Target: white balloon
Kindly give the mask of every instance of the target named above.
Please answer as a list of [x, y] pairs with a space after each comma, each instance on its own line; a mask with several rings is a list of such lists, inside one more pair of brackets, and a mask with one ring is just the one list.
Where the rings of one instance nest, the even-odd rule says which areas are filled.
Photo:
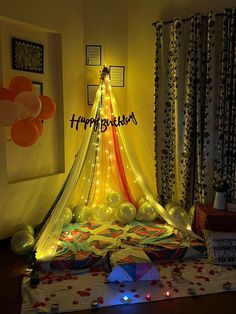
[[18, 232], [19, 231], [24, 231], [32, 235], [33, 237], [34, 235], [34, 227], [33, 229], [32, 225], [24, 223], [17, 225], [15, 229], [14, 228], [14, 233]]
[[142, 221], [153, 221], [157, 218], [158, 214], [156, 210], [154, 209], [150, 203], [146, 201], [147, 202], [142, 203], [138, 210], [138, 212], [136, 218], [137, 220]]
[[15, 101], [23, 104], [27, 110], [31, 118], [34, 118], [39, 115], [40, 112], [42, 107], [40, 98], [38, 96], [31, 92], [27, 91], [24, 91], [16, 95]]
[[91, 217], [91, 211], [89, 207], [83, 204], [84, 205], [79, 205], [74, 208], [73, 209], [73, 213], [75, 222], [82, 223], [86, 223], [90, 221]]
[[29, 233], [25, 231], [17, 231], [12, 237], [10, 241], [11, 249], [17, 254], [21, 255], [25, 255], [27, 254], [33, 249], [34, 245], [34, 237]]
[[145, 198], [141, 198], [137, 203], [137, 207], [139, 208], [145, 201], [146, 203], [146, 199]]
[[100, 222], [110, 222], [115, 221], [116, 217], [116, 212], [118, 211], [114, 208], [110, 207], [106, 205], [96, 205], [96, 206], [92, 208], [92, 216], [95, 221]]
[[106, 204], [111, 207], [117, 207], [121, 202], [121, 196], [118, 192], [113, 191], [109, 192], [106, 196]]
[[181, 221], [181, 222], [186, 224], [187, 223], [188, 215], [186, 211], [182, 207], [178, 206], [173, 206], [175, 207], [171, 207], [168, 211], [169, 214], [176, 219], [176, 220]]
[[179, 203], [176, 201], [172, 201], [168, 202], [165, 206], [165, 208], [167, 211], [171, 208], [175, 206], [180, 206], [181, 207], [180, 203]]
[[71, 221], [73, 216], [72, 211], [69, 207], [65, 209], [64, 216], [63, 224], [64, 226], [69, 224]]
[[125, 203], [121, 203], [118, 210], [118, 218], [120, 221], [128, 223], [134, 220], [136, 216], [136, 209], [134, 205], [132, 203], [128, 202], [123, 202]]

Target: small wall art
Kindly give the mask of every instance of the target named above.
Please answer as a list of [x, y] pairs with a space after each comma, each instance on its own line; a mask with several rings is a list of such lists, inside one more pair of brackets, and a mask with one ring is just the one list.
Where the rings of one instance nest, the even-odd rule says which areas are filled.
[[41, 82], [36, 81], [32, 81], [34, 89], [34, 93], [38, 96], [44, 95], [43, 94], [43, 83]]
[[44, 46], [41, 44], [28, 41], [16, 38], [12, 38], [12, 68], [16, 70], [32, 72], [39, 73], [44, 73]]
[[125, 66], [110, 66], [110, 72], [111, 86], [114, 87], [124, 87], [124, 80]]
[[96, 97], [96, 93], [99, 86], [97, 85], [87, 85], [87, 99], [88, 105], [92, 106], [94, 102]]
[[91, 66], [100, 66], [101, 64], [101, 45], [86, 45], [86, 65]]

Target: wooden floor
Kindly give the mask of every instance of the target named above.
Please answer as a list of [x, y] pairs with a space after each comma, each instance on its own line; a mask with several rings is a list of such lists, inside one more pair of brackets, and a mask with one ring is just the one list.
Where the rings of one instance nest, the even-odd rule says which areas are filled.
[[[193, 297], [174, 299], [148, 303], [129, 305], [116, 306], [108, 308], [75, 312], [71, 312], [71, 314], [128, 314], [207, 314], [236, 314], [236, 292], [228, 292], [226, 293], [221, 293], [198, 297]], [[0, 314], [16, 314], [20, 313], [21, 305], [21, 280], [26, 265], [26, 261], [24, 257], [18, 256], [11, 252], [9, 245], [9, 240], [1, 240], [0, 245]]]

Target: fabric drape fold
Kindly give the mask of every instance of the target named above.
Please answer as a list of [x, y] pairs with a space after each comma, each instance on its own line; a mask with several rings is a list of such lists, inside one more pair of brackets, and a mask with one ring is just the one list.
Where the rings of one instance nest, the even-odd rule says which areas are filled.
[[211, 12], [206, 16], [196, 14], [185, 20], [176, 19], [170, 23], [159, 22], [155, 23], [156, 33], [155, 84], [155, 108], [154, 112], [155, 124], [156, 175], [158, 192], [162, 205], [173, 199], [181, 202], [184, 207], [190, 207], [194, 202], [203, 203], [211, 202], [213, 197], [211, 184], [214, 173], [226, 174], [235, 179], [235, 138], [236, 133], [235, 120], [235, 66], [236, 62], [235, 45], [235, 9], [226, 9], [224, 14], [220, 15]]

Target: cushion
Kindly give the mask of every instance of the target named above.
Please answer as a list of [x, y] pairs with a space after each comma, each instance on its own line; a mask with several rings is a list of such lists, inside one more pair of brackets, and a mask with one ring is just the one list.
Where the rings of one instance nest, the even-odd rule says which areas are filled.
[[204, 231], [207, 250], [208, 258], [211, 263], [221, 265], [236, 265], [236, 233], [228, 232], [219, 232], [208, 230], [205, 229]]

